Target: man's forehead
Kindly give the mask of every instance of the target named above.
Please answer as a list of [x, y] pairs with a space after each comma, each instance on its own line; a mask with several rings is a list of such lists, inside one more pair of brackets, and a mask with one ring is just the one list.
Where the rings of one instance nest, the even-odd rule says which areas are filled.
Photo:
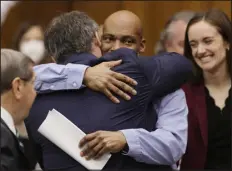
[[108, 27], [107, 26], [105, 27], [104, 25], [103, 34], [104, 35], [109, 34], [107, 35], [122, 36], [138, 36], [138, 30], [136, 28], [130, 27], [125, 27], [121, 26], [117, 27], [110, 27], [112, 26]]
[[103, 32], [103, 36], [112, 36], [120, 38], [121, 37], [136, 37], [139, 35], [135, 34], [128, 33], [116, 32]]
[[139, 28], [137, 27], [138, 26], [132, 23], [123, 22], [121, 23], [105, 23], [103, 27], [103, 33], [108, 32], [110, 32], [116, 34], [132, 34], [136, 35], [138, 32]]

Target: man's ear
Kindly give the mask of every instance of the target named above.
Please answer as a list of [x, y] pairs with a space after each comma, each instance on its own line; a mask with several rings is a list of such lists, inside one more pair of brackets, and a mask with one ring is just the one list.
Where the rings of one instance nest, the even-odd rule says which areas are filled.
[[100, 25], [98, 31], [98, 36], [100, 40], [100, 42], [103, 34], [103, 25]]
[[101, 43], [97, 32], [95, 32], [95, 37], [93, 38], [92, 45], [92, 50], [91, 48], [92, 54], [93, 54], [97, 57], [101, 57], [102, 56], [101, 47]]
[[144, 53], [145, 51], [146, 45], [146, 41], [143, 37], [140, 43], [139, 52], [140, 53]]
[[23, 87], [24, 89], [24, 84], [22, 80], [18, 77], [16, 77], [12, 82], [12, 90], [13, 94], [17, 100], [20, 100], [22, 97]]
[[230, 44], [228, 42], [224, 42], [226, 50], [228, 50], [229, 52], [230, 48]]
[[96, 44], [97, 46], [101, 47], [101, 42], [98, 32], [95, 32]]

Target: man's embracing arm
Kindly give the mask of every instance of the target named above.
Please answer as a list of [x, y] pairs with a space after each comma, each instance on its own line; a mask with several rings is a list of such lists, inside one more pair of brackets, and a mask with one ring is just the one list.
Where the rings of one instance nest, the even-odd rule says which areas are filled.
[[61, 90], [71, 90], [69, 89], [75, 90], [80, 89], [84, 85], [93, 90], [98, 91], [103, 93], [110, 99], [115, 103], [119, 103], [119, 100], [113, 95], [115, 94], [127, 100], [130, 100], [130, 96], [127, 94], [134, 95], [137, 93], [131, 86], [137, 85], [137, 82], [129, 77], [125, 75], [112, 71], [111, 68], [115, 66], [120, 65], [121, 60], [116, 61], [104, 62], [93, 67], [77, 64], [57, 65], [59, 64], [53, 63], [40, 65], [33, 67], [36, 74], [35, 88], [38, 93], [44, 93]]
[[180, 88], [183, 84], [187, 82], [192, 73], [192, 64], [190, 60], [189, 60], [185, 57], [177, 53], [172, 52], [174, 53], [164, 53], [164, 54], [151, 57], [141, 57], [139, 62], [140, 62], [141, 69], [143, 70], [148, 79], [152, 85], [153, 92], [154, 98], [159, 98], [164, 96], [175, 91]]

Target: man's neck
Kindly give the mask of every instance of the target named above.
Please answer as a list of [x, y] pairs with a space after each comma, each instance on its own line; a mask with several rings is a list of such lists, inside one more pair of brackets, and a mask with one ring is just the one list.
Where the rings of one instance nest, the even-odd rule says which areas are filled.
[[62, 61], [63, 60], [56, 62], [59, 64], [65, 64], [65, 65], [69, 63], [73, 63], [80, 64], [89, 65], [89, 61], [98, 59], [95, 57], [97, 56], [95, 56], [91, 53], [75, 53], [69, 56], [66, 56], [64, 59], [66, 60]]
[[205, 72], [203, 73], [206, 86], [208, 86], [216, 88], [222, 88], [226, 86], [227, 88], [227, 86], [231, 86], [231, 80], [228, 70], [229, 69], [225, 66], [220, 67], [218, 70], [217, 70], [213, 72]]
[[17, 104], [13, 102], [13, 100], [6, 95], [1, 95], [1, 107], [3, 107], [12, 117], [15, 125], [16, 124], [20, 122], [17, 116], [17, 112], [19, 109], [17, 108]]

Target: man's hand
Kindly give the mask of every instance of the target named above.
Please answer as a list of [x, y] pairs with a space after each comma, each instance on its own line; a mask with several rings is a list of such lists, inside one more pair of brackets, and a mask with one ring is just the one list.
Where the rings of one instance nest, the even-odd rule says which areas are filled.
[[80, 155], [88, 160], [92, 158], [96, 159], [102, 156], [103, 154], [108, 153], [116, 153], [121, 151], [125, 146], [127, 142], [126, 143], [126, 139], [124, 136], [122, 132], [118, 131], [113, 132], [109, 131], [98, 131], [87, 135], [80, 141], [79, 146], [82, 147], [84, 146], [84, 148]]
[[88, 87], [93, 90], [103, 92], [107, 97], [113, 101], [113, 102], [117, 103], [121, 102], [111, 93], [114, 93], [118, 95], [126, 100], [130, 100], [132, 98], [127, 94], [125, 92], [129, 93], [135, 96], [137, 92], [130, 86], [128, 85], [137, 85], [137, 82], [129, 77], [111, 70], [109, 69], [118, 65], [123, 61], [121, 60], [117, 60], [119, 61], [104, 62], [96, 66], [87, 68], [86, 72], [85, 73], [83, 83]]

